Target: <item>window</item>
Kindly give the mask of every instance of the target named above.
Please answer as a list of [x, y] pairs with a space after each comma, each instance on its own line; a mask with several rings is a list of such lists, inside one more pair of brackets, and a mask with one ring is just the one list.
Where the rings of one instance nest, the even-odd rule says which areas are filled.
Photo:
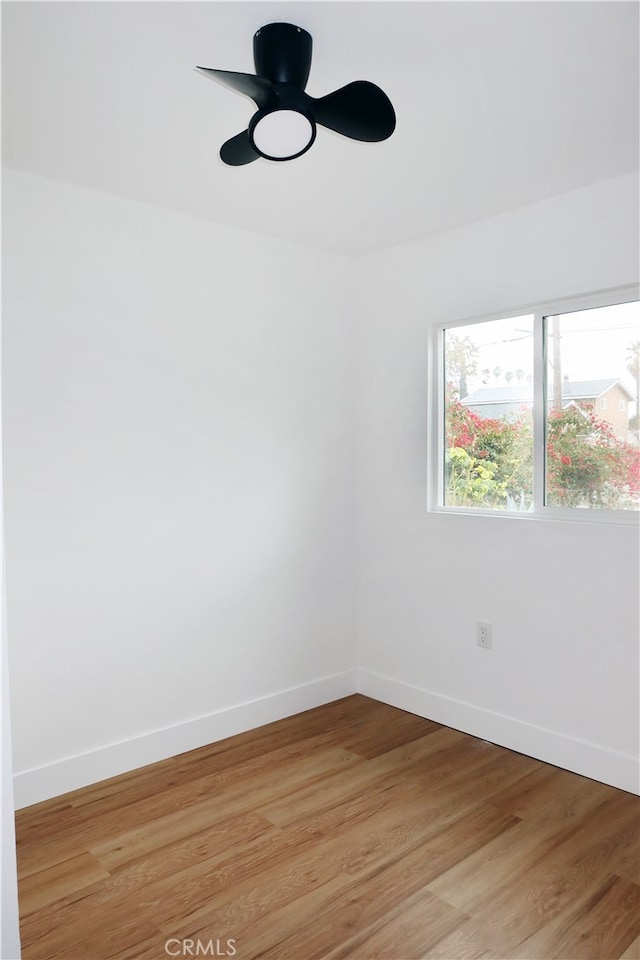
[[507, 316], [449, 325], [438, 330], [434, 340], [435, 378], [438, 396], [432, 407], [432, 434], [438, 439], [432, 481], [434, 509], [581, 519], [636, 520], [640, 510], [640, 419], [638, 412], [640, 377], [640, 307], [636, 291], [627, 291], [541, 306]]
[[444, 446], [444, 505], [449, 506], [478, 507], [497, 509], [526, 509], [533, 503], [533, 315], [524, 315], [444, 330]]

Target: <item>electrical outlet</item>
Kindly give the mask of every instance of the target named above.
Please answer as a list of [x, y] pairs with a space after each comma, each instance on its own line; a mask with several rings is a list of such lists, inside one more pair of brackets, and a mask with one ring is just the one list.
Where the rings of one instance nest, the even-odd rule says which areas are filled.
[[492, 624], [485, 622], [477, 622], [477, 646], [487, 649], [491, 649], [492, 645]]

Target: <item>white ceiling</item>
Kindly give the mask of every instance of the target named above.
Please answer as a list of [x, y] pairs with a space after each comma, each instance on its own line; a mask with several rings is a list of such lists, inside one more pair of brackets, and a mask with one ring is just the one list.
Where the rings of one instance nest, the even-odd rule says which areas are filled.
[[[638, 169], [638, 4], [623, 2], [295, 2], [43, 2], [2, 4], [3, 162], [7, 166], [271, 235], [349, 254], [367, 253]], [[307, 92], [317, 98], [355, 79], [370, 79], [386, 90], [397, 112], [397, 130], [389, 140], [375, 145], [351, 141], [322, 129], [310, 153], [288, 163], [257, 162], [241, 168], [225, 167], [216, 154], [222, 142], [245, 128], [255, 108], [251, 101], [194, 72], [195, 64], [253, 73], [252, 36], [259, 25], [283, 20], [306, 28], [313, 35], [314, 55]]]

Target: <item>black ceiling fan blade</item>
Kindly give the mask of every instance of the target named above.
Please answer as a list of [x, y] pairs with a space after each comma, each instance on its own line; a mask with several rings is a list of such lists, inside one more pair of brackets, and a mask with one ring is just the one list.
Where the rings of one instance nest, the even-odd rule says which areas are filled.
[[251, 98], [259, 108], [264, 108], [269, 106], [277, 100], [277, 94], [271, 82], [266, 78], [250, 74], [201, 67], [197, 65], [196, 70], [220, 82], [234, 90]]
[[396, 126], [396, 118], [394, 109], [387, 95], [376, 85], [368, 81], [355, 81], [321, 98], [312, 99], [314, 115], [316, 122], [340, 134], [353, 139], [370, 142], [376, 142], [384, 140], [391, 136]]
[[252, 145], [249, 136], [248, 131], [244, 131], [230, 139], [223, 144], [220, 150], [220, 157], [225, 164], [235, 166], [241, 166], [250, 163], [259, 158], [259, 154], [255, 150]]

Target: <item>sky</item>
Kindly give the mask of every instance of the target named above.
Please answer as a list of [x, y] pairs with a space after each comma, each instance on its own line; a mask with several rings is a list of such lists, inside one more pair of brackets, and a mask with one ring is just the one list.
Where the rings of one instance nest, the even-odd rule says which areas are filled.
[[569, 374], [570, 379], [583, 379], [615, 377], [621, 379], [635, 394], [636, 388], [635, 381], [626, 369], [627, 359], [627, 348], [634, 342], [640, 341], [640, 304], [635, 302], [580, 312], [576, 314], [565, 315], [561, 320], [563, 374]]
[[[640, 341], [640, 303], [634, 302], [561, 315], [560, 320], [562, 374], [572, 380], [618, 378], [636, 395], [636, 382], [626, 369], [628, 348], [633, 342]], [[478, 351], [477, 360], [478, 376], [468, 378], [469, 391], [480, 388], [485, 380], [487, 386], [506, 386], [505, 372], [510, 370], [514, 375], [510, 382], [513, 387], [518, 383], [514, 373], [520, 368], [526, 377], [533, 374], [533, 317], [526, 315], [507, 319], [468, 325], [451, 331], [460, 338], [467, 336], [476, 344]], [[493, 374], [496, 366], [502, 370], [498, 378]], [[489, 368], [490, 376], [482, 375], [482, 370]]]

